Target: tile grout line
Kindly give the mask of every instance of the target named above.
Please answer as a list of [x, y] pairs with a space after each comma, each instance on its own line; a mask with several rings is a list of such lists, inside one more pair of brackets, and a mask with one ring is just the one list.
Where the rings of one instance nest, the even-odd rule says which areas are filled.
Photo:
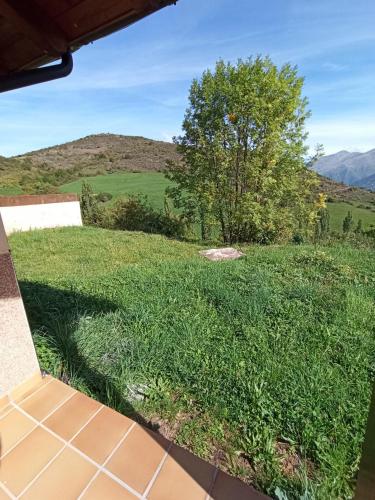
[[34, 427], [19, 439], [17, 440], [15, 444], [8, 449], [4, 454], [0, 456], [0, 460], [3, 460], [18, 444], [29, 436], [38, 426], [39, 425], [35, 425]]
[[[64, 445], [58, 453], [51, 458], [38, 474], [29, 482], [18, 496], [19, 497], [25, 493], [36, 480], [58, 457], [69, 445], [70, 441], [74, 439], [79, 432], [96, 416], [103, 407], [103, 404], [99, 408], [90, 418], [78, 431], [71, 439], [69, 442], [58, 436], [64, 443]], [[43, 429], [49, 430], [40, 424], [52, 414], [55, 412], [53, 411], [48, 415], [36, 426], [35, 426], [33, 430], [38, 427], [45, 428]], [[66, 401], [70, 399], [75, 394], [72, 394]]]
[[0, 492], [1, 490], [3, 491], [13, 500], [13, 499], [17, 499], [16, 498], [13, 494], [5, 485], [5, 484], [0, 481]]
[[[13, 403], [16, 408], [22, 413], [38, 424], [38, 426], [46, 431], [55, 437], [65, 445], [48, 463], [47, 466], [62, 452], [65, 447], [67, 447], [78, 453], [81, 456], [97, 468], [102, 472], [106, 474], [119, 484], [138, 498], [141, 499], [142, 495], [135, 490], [103, 466], [99, 464], [92, 459], [87, 455], [77, 448], [71, 443], [66, 441], [60, 436], [33, 417], [29, 415], [20, 407], [15, 403]], [[121, 439], [104, 463], [106, 463], [112, 455], [118, 448], [122, 443], [130, 432], [137, 424], [133, 420], [133, 424], [131, 426]], [[102, 405], [101, 409], [105, 405]]]
[[98, 476], [99, 475], [101, 471], [98, 469], [95, 473], [94, 475], [89, 481], [77, 498], [77, 500], [81, 500], [82, 499], [84, 494], [86, 493], [90, 486]]
[[41, 385], [40, 387], [23, 399], [20, 399], [22, 400], [16, 402], [14, 399], [8, 398], [10, 399], [10, 403], [13, 404], [23, 403], [24, 402], [33, 396], [48, 385], [54, 380], [57, 380], [52, 377], [51, 377], [49, 381]]
[[[4, 418], [14, 409], [14, 405], [19, 404], [14, 401], [14, 400], [10, 398], [10, 394], [7, 394], [9, 401], [8, 405], [6, 406], [10, 406], [10, 409], [4, 414], [0, 416], [0, 421]], [[44, 384], [43, 384], [36, 390], [28, 396], [21, 400], [19, 403], [23, 403], [24, 402], [32, 396], [51, 383], [54, 379], [52, 377], [49, 381]]]
[[[65, 440], [60, 436], [40, 422], [39, 422], [33, 417], [27, 414], [21, 407], [17, 408], [25, 415], [38, 424], [40, 428], [41, 428], [48, 432], [55, 437], [60, 441], [67, 447], [78, 453], [80, 456], [100, 470], [108, 475], [118, 483], [133, 494], [140, 498], [142, 497], [139, 493], [124, 482], [123, 481], [101, 465], [96, 462], [87, 455], [70, 443]], [[132, 425], [121, 439], [123, 441], [130, 431], [136, 424], [134, 421]], [[47, 465], [53, 461], [60, 452], [59, 452], [51, 459]]]
[[210, 500], [212, 491], [213, 491], [214, 487], [219, 471], [218, 467], [215, 466], [211, 483], [209, 489], [208, 494], [207, 492], [206, 499], [204, 500]]
[[83, 426], [66, 442], [71, 443], [77, 436], [95, 417], [104, 407], [104, 405], [102, 404], [100, 404], [99, 408], [94, 412]]
[[11, 402], [6, 406], [10, 406], [10, 409], [7, 410], [5, 414], [4, 412], [0, 417], [0, 421], [8, 415], [9, 415], [9, 414], [14, 408]]
[[112, 457], [119, 447], [136, 424], [136, 422], [133, 422], [133, 423], [120, 440], [119, 442], [114, 448], [110, 454], [96, 473], [91, 479], [86, 486], [79, 496], [77, 500], [80, 500], [84, 494], [96, 478], [101, 472], [104, 472], [104, 468], [105, 466]]
[[153, 476], [149, 482], [142, 496], [142, 498], [146, 498], [155, 482], [167, 458], [171, 449], [173, 443], [171, 442], [170, 442], [167, 449], [158, 466]]
[[67, 397], [61, 402], [49, 413], [43, 418], [40, 421], [41, 423], [45, 421], [51, 416], [58, 410], [67, 402], [74, 396], [77, 394], [77, 391], [73, 389], [74, 392]]
[[34, 477], [24, 488], [17, 496], [17, 498], [21, 498], [23, 494], [29, 490], [30, 488], [44, 472], [49, 466], [52, 462], [60, 456], [67, 446], [67, 445], [63, 446], [62, 447], [53, 458], [48, 461], [47, 463]]
[[132, 424], [129, 428], [125, 433], [123, 437], [120, 439], [118, 443], [111, 452], [105, 461], [103, 462], [102, 467], [104, 468], [115, 453], [125, 440], [126, 438], [130, 433], [136, 425], [136, 423], [134, 420]]
[[142, 499], [142, 495], [135, 490], [126, 483], [119, 478], [114, 474], [107, 469], [103, 469], [102, 472], [109, 476], [112, 479], [125, 489], [141, 500]]
[[[45, 417], [34, 426], [30, 431], [25, 434], [19, 439], [16, 442], [12, 447], [7, 450], [7, 452], [0, 456], [1, 460], [5, 458], [12, 450], [32, 433], [39, 425], [39, 423], [43, 422], [47, 419], [56, 411], [62, 406], [78, 392], [76, 391], [67, 398], [57, 407], [53, 410]], [[18, 411], [21, 409], [16, 403], [12, 403], [13, 407], [12, 410], [14, 410]], [[34, 417], [33, 419], [31, 415], [30, 415], [26, 412], [28, 419], [34, 422], [35, 423]], [[24, 411], [22, 411], [22, 414], [24, 414]]]

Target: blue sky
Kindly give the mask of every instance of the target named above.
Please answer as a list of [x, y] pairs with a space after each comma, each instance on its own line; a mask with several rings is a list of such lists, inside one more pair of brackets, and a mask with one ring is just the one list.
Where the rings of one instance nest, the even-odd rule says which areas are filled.
[[169, 140], [179, 132], [187, 102], [188, 91], [192, 78], [197, 77], [220, 58], [232, 61], [258, 54], [268, 55], [278, 64], [289, 62], [298, 66], [300, 75], [305, 76], [304, 93], [309, 99], [312, 116], [308, 122], [309, 144], [323, 143], [328, 154], [342, 149], [364, 151], [375, 148], [375, 2], [363, 0], [270, 0], [263, 2], [252, 0], [179, 0], [176, 6], [169, 7], [122, 31], [84, 47], [74, 54], [75, 67], [73, 73], [65, 79], [0, 95], [0, 155], [14, 155], [71, 140], [93, 133], [108, 132]]

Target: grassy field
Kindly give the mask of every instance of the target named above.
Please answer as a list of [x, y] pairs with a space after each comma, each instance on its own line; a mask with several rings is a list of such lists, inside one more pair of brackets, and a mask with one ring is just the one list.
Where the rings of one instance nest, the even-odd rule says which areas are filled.
[[[147, 195], [150, 202], [155, 208], [162, 208], [164, 203], [164, 193], [167, 186], [171, 184], [162, 173], [155, 172], [137, 173], [125, 172], [127, 173], [110, 174], [84, 178], [85, 181], [89, 182], [96, 193], [103, 192], [111, 193], [115, 199], [123, 196], [140, 194]], [[73, 182], [63, 185], [59, 191], [66, 192], [80, 193], [83, 180]]]
[[357, 204], [351, 205], [344, 202], [340, 202], [338, 203], [328, 203], [328, 208], [330, 215], [330, 225], [332, 230], [338, 231], [342, 231], [342, 226], [343, 220], [349, 211], [352, 211], [355, 226], [360, 218], [362, 220], [363, 228], [366, 229], [370, 228], [371, 225], [375, 226], [375, 205], [367, 205], [372, 207], [371, 209], [359, 208]]
[[0, 196], [3, 195], [15, 195], [22, 194], [22, 189], [18, 187], [12, 186], [7, 186], [1, 187], [0, 185]]
[[[317, 249], [307, 246], [244, 247], [246, 257], [238, 261], [213, 263], [198, 257], [199, 246], [167, 240], [163, 237], [90, 228], [64, 228], [11, 235], [10, 242], [41, 365], [51, 372], [106, 403], [151, 425], [183, 446], [278, 498], [351, 498], [359, 458], [375, 365], [374, 310], [375, 286], [374, 256], [372, 252], [344, 246]], [[147, 395], [143, 401], [133, 400], [137, 389]]]
[[[165, 179], [163, 174], [158, 172], [134, 173], [123, 173], [83, 178], [91, 184], [95, 192], [109, 192], [116, 198], [130, 194], [136, 194], [141, 193], [147, 195], [151, 204], [156, 208], [162, 208], [164, 201], [164, 193], [165, 189], [170, 183]], [[372, 209], [357, 208], [360, 203], [356, 202], [353, 205], [343, 202], [337, 203], [329, 203], [328, 206], [331, 218], [331, 229], [338, 231], [342, 231], [342, 222], [348, 211], [352, 211], [355, 224], [361, 219], [363, 224], [363, 229], [368, 229], [372, 223], [375, 227], [375, 205], [367, 204]], [[81, 193], [82, 179], [68, 184], [63, 185], [60, 189], [63, 192], [72, 192]]]

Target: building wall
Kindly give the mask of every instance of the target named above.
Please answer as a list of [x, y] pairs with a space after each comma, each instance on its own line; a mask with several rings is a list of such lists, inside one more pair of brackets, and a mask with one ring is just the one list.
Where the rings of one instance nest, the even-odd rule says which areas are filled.
[[82, 222], [79, 201], [75, 195], [45, 195], [43, 196], [26, 196], [4, 197], [0, 197], [0, 214], [3, 220], [6, 234], [8, 235], [16, 231], [26, 231], [32, 229], [50, 228], [68, 226], [81, 226]]
[[39, 366], [34, 347], [29, 326], [14, 269], [12, 260], [3, 226], [0, 218], [0, 396], [10, 391], [29, 378], [39, 372]]

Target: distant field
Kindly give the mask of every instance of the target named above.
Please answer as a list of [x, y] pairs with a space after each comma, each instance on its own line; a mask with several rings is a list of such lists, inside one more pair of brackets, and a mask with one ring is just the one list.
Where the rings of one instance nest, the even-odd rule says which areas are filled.
[[2, 195], [6, 196], [7, 195], [15, 195], [22, 194], [22, 189], [18, 187], [12, 186], [6, 186], [4, 187], [0, 187], [0, 196]]
[[125, 195], [143, 194], [147, 196], [151, 204], [156, 208], [163, 208], [164, 194], [165, 188], [171, 183], [165, 179], [163, 174], [158, 172], [136, 173], [127, 172], [122, 173], [83, 178], [79, 180], [61, 186], [60, 191], [67, 192], [80, 193], [82, 184], [84, 180], [90, 183], [95, 193], [104, 192], [111, 193], [115, 199]]
[[[151, 204], [156, 208], [162, 208], [163, 206], [165, 188], [172, 183], [166, 180], [163, 174], [159, 172], [137, 173], [126, 172], [128, 173], [122, 173], [92, 177], [88, 177], [64, 185], [59, 189], [63, 192], [71, 192], [80, 193], [83, 180], [88, 181], [92, 186], [95, 192], [110, 192], [114, 197], [114, 199], [131, 194], [136, 194], [141, 193], [147, 195]], [[361, 219], [364, 229], [367, 229], [371, 224], [375, 224], [375, 212], [342, 202], [336, 203], [329, 203], [328, 206], [331, 218], [331, 229], [341, 232], [343, 220], [349, 210], [352, 211], [355, 224]], [[372, 208], [375, 209], [375, 204]]]
[[[360, 218], [362, 222], [363, 229], [368, 229], [371, 224], [375, 225], [375, 213], [368, 209], [359, 208], [356, 206], [343, 202], [339, 202], [337, 203], [328, 203], [328, 208], [330, 215], [330, 225], [331, 229], [338, 231], [342, 231], [342, 226], [343, 220], [349, 211], [352, 211], [353, 216], [355, 226]], [[375, 209], [375, 206], [372, 207]]]

